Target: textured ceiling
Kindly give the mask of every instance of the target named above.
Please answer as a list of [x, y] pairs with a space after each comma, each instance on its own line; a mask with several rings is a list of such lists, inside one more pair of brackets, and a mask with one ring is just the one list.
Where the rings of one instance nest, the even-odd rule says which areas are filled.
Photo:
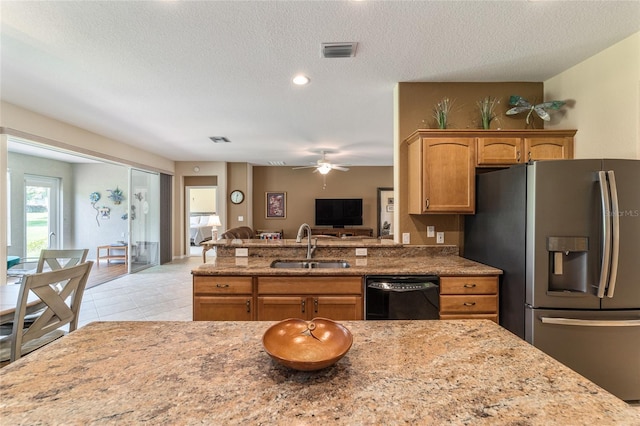
[[[321, 149], [335, 151], [327, 159], [355, 165], [392, 165], [393, 87], [398, 82], [453, 82], [544, 81], [640, 30], [640, 2], [614, 1], [224, 1], [0, 1], [1, 25], [1, 95], [3, 100], [175, 160], [237, 161], [263, 165], [270, 161], [283, 161], [288, 165], [305, 165], [318, 159]], [[355, 58], [326, 60], [320, 56], [321, 42], [359, 42]], [[290, 78], [301, 71], [312, 79], [307, 87], [293, 87]], [[226, 136], [232, 143], [213, 144], [209, 136]]]

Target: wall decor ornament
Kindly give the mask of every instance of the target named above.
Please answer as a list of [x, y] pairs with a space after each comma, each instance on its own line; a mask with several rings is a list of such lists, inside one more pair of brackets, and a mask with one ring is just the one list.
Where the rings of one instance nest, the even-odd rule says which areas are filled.
[[506, 112], [506, 115], [513, 115], [528, 111], [526, 118], [526, 124], [527, 126], [531, 125], [533, 128], [534, 122], [530, 119], [534, 110], [540, 118], [545, 121], [550, 121], [550, 115], [547, 110], [559, 110], [567, 102], [558, 100], [545, 102], [535, 105], [533, 105], [528, 101], [520, 96], [512, 95], [509, 100], [509, 105], [514, 106]]
[[124, 199], [124, 196], [122, 190], [120, 190], [117, 186], [116, 189], [112, 190], [108, 189], [106, 190], [111, 194], [107, 197], [112, 200], [115, 205], [119, 205]]
[[92, 192], [89, 196], [90, 201], [92, 206], [96, 211], [96, 221], [98, 226], [100, 226], [100, 223], [98, 219], [100, 213], [98, 207], [96, 207], [96, 203], [101, 199], [101, 197], [100, 193], [96, 192]]
[[98, 209], [100, 214], [101, 219], [106, 220], [106, 219], [110, 219], [110, 213], [111, 209], [109, 207], [103, 206]]

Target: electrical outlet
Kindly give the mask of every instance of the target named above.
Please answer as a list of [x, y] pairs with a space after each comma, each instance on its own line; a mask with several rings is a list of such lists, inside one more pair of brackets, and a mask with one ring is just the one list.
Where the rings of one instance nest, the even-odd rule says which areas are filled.
[[248, 248], [236, 248], [235, 251], [235, 256], [238, 257], [247, 257], [248, 255]]
[[444, 237], [444, 232], [438, 232], [436, 238], [436, 243], [439, 244], [444, 244], [445, 236]]
[[405, 244], [410, 244], [410, 233], [403, 233], [402, 236], [402, 243]]
[[356, 248], [355, 251], [355, 255], [358, 256], [367, 256], [367, 248]]
[[238, 222], [243, 222], [244, 220], [244, 216], [238, 216]]
[[431, 238], [435, 237], [435, 226], [427, 226], [427, 237], [431, 237]]

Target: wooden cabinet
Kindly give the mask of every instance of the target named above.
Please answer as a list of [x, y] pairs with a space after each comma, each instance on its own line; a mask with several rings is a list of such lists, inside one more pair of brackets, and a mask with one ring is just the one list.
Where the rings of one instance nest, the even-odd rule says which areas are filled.
[[407, 140], [408, 148], [408, 186], [409, 214], [440, 213], [473, 213], [475, 209], [475, 137], [436, 137], [422, 131], [417, 131]]
[[197, 321], [225, 320], [238, 321], [246, 321], [255, 319], [255, 306], [253, 294], [253, 278], [236, 276], [193, 276], [193, 319]]
[[359, 320], [363, 318], [362, 277], [333, 276], [329, 277], [291, 277], [271, 276], [269, 277], [258, 277], [257, 290], [257, 319], [278, 321], [289, 318], [296, 318], [311, 319], [315, 317], [322, 317], [337, 320]]
[[517, 130], [505, 130], [501, 131], [489, 131], [477, 136], [477, 158], [476, 167], [503, 167], [535, 160], [564, 159], [573, 159], [573, 149], [575, 130], [560, 130], [556, 131], [536, 130], [523, 131]]
[[462, 277], [440, 277], [440, 319], [489, 319], [498, 323], [498, 276], [466, 276]]

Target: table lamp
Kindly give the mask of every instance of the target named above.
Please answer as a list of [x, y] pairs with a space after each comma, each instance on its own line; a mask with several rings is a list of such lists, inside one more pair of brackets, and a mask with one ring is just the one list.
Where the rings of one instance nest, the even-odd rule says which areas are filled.
[[222, 225], [219, 216], [216, 214], [214, 214], [209, 216], [208, 226], [212, 226], [212, 240], [215, 241], [218, 239], [218, 232], [217, 227]]

